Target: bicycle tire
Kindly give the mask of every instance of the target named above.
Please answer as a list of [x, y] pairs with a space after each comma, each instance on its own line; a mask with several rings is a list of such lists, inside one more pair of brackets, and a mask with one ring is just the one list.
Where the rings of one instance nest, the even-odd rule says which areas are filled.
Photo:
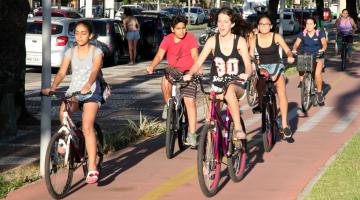
[[[65, 143], [69, 139], [64, 132], [58, 132], [52, 136], [48, 145], [45, 157], [45, 181], [48, 191], [53, 198], [58, 199], [64, 198], [67, 194], [70, 188], [73, 177], [74, 167], [74, 159], [72, 149], [70, 144], [68, 158], [68, 166], [61, 166], [58, 169], [58, 164], [61, 165], [61, 158], [66, 156], [65, 153], [58, 153], [59, 144], [59, 140], [62, 139]], [[63, 186], [58, 186], [51, 180], [54, 180], [54, 175], [59, 175], [60, 179], [56, 178], [55, 176], [55, 181], [60, 180], [64, 180]], [[60, 175], [59, 169], [64, 169], [65, 173]], [[54, 169], [54, 164], [56, 164], [56, 169]], [[65, 160], [65, 158], [62, 161], [63, 163]]]
[[[344, 71], [346, 67], [346, 62], [347, 50], [347, 46], [348, 45], [344, 44], [342, 46], [341, 61], [341, 71]], [[344, 46], [345, 45], [345, 48]]]
[[[238, 182], [242, 180], [245, 174], [245, 170], [247, 163], [246, 141], [246, 139], [241, 141], [242, 145], [241, 149], [235, 149], [235, 146], [232, 139], [230, 139], [229, 142], [229, 146], [228, 146], [230, 154], [227, 158], [228, 172], [230, 177], [233, 182]], [[242, 118], [240, 118], [243, 131], [246, 133], [244, 123]], [[232, 133], [234, 129], [234, 123], [231, 123], [230, 130], [229, 128], [229, 133]], [[232, 134], [229, 134], [230, 138]]]
[[[100, 127], [97, 123], [94, 123], [94, 127], [96, 139], [97, 143], [96, 142], [97, 148], [97, 154], [96, 163], [97, 171], [100, 173], [102, 169], [103, 155], [104, 157], [103, 148], [104, 144], [102, 131]], [[88, 173], [88, 166], [87, 159], [88, 161], [86, 148], [85, 141], [84, 140], [83, 150], [85, 161], [84, 159], [83, 168], [84, 177], [86, 177]], [[77, 126], [80, 129], [82, 129], [82, 123], [78, 121]]]
[[198, 180], [202, 191], [205, 196], [210, 197], [214, 196], [217, 192], [219, 188], [220, 177], [221, 167], [221, 156], [219, 152], [214, 151], [219, 148], [216, 147], [216, 132], [218, 129], [216, 125], [206, 124], [203, 128], [201, 132], [198, 149], [197, 156], [197, 162]]
[[188, 133], [188, 127], [189, 125], [187, 116], [187, 112], [185, 107], [184, 102], [182, 102], [183, 108], [183, 113], [179, 122], [180, 127], [179, 125], [178, 136], [178, 144], [180, 151], [182, 151], [186, 149], [186, 147], [185, 143]]
[[307, 112], [310, 108], [312, 104], [312, 98], [311, 100], [312, 93], [311, 95], [312, 90], [312, 86], [313, 82], [311, 75], [312, 74], [306, 73], [305, 73], [303, 77], [303, 83], [301, 87], [301, 102], [302, 110], [303, 112]]
[[168, 110], [167, 111], [166, 130], [165, 142], [166, 152], [166, 156], [169, 160], [170, 159], [174, 156], [174, 150], [176, 135], [175, 137], [176, 131], [175, 133], [174, 129], [176, 126], [175, 122], [176, 124], [175, 116], [176, 118], [175, 107], [174, 109], [175, 105], [174, 99], [170, 99], [169, 102]]
[[246, 90], [246, 94], [248, 105], [251, 107], [255, 106], [258, 102], [258, 94], [256, 86], [257, 82], [256, 77], [252, 76], [249, 80]]
[[263, 143], [264, 151], [266, 152], [270, 152], [274, 144], [273, 128], [273, 124], [272, 123], [273, 119], [271, 119], [272, 115], [271, 110], [271, 105], [268, 103], [267, 103], [263, 105], [262, 116], [262, 127], [263, 139]]

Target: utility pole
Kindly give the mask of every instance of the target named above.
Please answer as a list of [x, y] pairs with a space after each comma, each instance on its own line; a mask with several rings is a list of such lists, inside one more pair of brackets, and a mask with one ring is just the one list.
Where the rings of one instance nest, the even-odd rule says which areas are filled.
[[88, 18], [93, 18], [92, 9], [92, 0], [86, 0], [85, 11], [85, 17]]
[[[50, 12], [51, 8], [51, 1], [46, 0], [42, 0], [43, 12], [42, 37], [42, 88], [50, 88], [51, 80], [51, 45], [49, 45], [51, 42], [51, 16]], [[45, 171], [45, 160], [46, 150], [51, 137], [51, 101], [50, 97], [43, 96], [41, 104], [41, 127], [40, 150], [40, 176], [44, 177]]]

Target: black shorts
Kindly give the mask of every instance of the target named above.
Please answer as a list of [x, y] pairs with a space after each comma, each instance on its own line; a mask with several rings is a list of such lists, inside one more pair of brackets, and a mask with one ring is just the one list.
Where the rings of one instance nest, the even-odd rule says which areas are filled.
[[[181, 94], [185, 97], [187, 97], [195, 99], [196, 97], [197, 89], [197, 85], [191, 81], [186, 84], [183, 85], [180, 89]], [[183, 76], [184, 74], [185, 73], [179, 70], [169, 66], [166, 70], [168, 74], [172, 77], [174, 77]]]

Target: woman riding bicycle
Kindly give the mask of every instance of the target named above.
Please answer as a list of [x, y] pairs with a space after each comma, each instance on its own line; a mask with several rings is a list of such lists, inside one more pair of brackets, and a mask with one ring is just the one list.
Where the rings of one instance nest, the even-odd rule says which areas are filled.
[[[82, 106], [83, 110], [82, 121], [82, 128], [85, 138], [86, 148], [88, 155], [88, 168], [89, 170], [85, 181], [90, 184], [96, 183], [98, 181], [99, 173], [96, 167], [96, 137], [94, 131], [95, 118], [101, 104], [102, 99], [99, 75], [103, 59], [103, 55], [102, 50], [88, 43], [93, 36], [93, 29], [91, 24], [86, 21], [78, 21], [75, 26], [75, 38], [77, 45], [74, 47], [67, 50], [66, 52], [59, 70], [50, 88], [43, 89], [42, 92], [45, 95], [49, 95], [50, 92], [54, 92], [65, 76], [68, 70], [69, 65], [71, 64], [72, 75], [70, 85], [66, 93], [69, 95], [76, 91], [81, 91], [81, 94], [87, 94], [76, 96], [71, 99], [72, 102], [70, 110], [70, 114], [76, 111]], [[59, 116], [60, 114], [60, 122], [63, 118], [63, 112], [65, 109], [65, 105], [63, 102], [60, 107]]]
[[348, 62], [351, 63], [352, 63], [352, 49], [353, 37], [353, 33], [357, 30], [357, 26], [354, 20], [350, 17], [347, 9], [343, 9], [341, 15], [341, 17], [336, 20], [335, 24], [336, 28], [335, 27], [335, 32], [338, 32], [338, 40], [335, 42], [341, 43], [341, 38], [345, 37], [344, 38], [348, 44], [348, 49], [347, 53], [348, 57]]
[[[257, 21], [258, 29], [258, 33], [253, 39], [250, 44], [250, 55], [254, 58], [255, 54], [255, 50], [259, 56], [259, 67], [267, 70], [271, 75], [272, 73], [275, 80], [276, 89], [279, 99], [280, 109], [282, 121], [282, 126], [281, 131], [285, 137], [291, 137], [292, 133], [290, 128], [288, 124], [287, 114], [288, 110], [288, 103], [286, 93], [285, 83], [285, 79], [283, 74], [285, 66], [281, 63], [279, 52], [279, 46], [283, 49], [286, 54], [288, 58], [287, 59], [289, 63], [295, 62], [293, 56], [289, 48], [285, 42], [282, 36], [276, 33], [271, 32], [272, 26], [272, 21], [268, 15], [264, 15], [259, 17]], [[259, 102], [258, 107], [254, 108], [254, 112], [261, 111], [262, 99], [263, 88], [258, 87], [259, 98]]]
[[[324, 97], [322, 87], [323, 81], [322, 74], [322, 70], [324, 66], [324, 53], [327, 47], [327, 43], [325, 33], [321, 31], [316, 30], [316, 22], [314, 18], [310, 17], [306, 21], [306, 25], [305, 30], [298, 35], [293, 47], [293, 52], [296, 53], [299, 46], [302, 41], [303, 43], [303, 50], [305, 54], [317, 56], [320, 55], [320, 57], [316, 59], [316, 65], [314, 70], [315, 72], [315, 80], [317, 91], [317, 101], [320, 106], [323, 106], [325, 98]], [[303, 73], [299, 72], [300, 78], [300, 82], [298, 87], [302, 87], [301, 86], [303, 79]]]
[[[174, 76], [181, 74], [185, 71], [189, 70], [198, 57], [198, 45], [196, 40], [193, 34], [186, 32], [186, 24], [187, 22], [185, 18], [181, 16], [176, 16], [173, 20], [171, 26], [172, 34], [166, 35], [160, 45], [159, 49], [150, 66], [147, 67], [147, 71], [150, 75], [155, 68], [162, 60], [166, 53], [166, 56], [168, 65], [168, 69], [170, 68]], [[187, 86], [181, 89], [181, 93], [183, 93], [189, 124], [189, 133], [186, 140], [186, 144], [195, 147], [196, 145], [196, 122], [197, 118], [196, 107], [196, 85], [193, 83], [189, 83]], [[163, 117], [165, 120], [166, 116], [167, 106], [168, 101], [171, 97], [171, 83], [163, 76], [161, 86], [164, 100], [166, 104], [164, 108]]]
[[[213, 63], [211, 69], [211, 85], [213, 90], [220, 91], [225, 87], [223, 81], [223, 75], [239, 75], [239, 78], [245, 81], [247, 80], [251, 73], [251, 64], [246, 41], [243, 37], [236, 35], [231, 32], [234, 27], [239, 16], [235, 14], [233, 10], [229, 8], [221, 8], [216, 15], [217, 26], [219, 30], [219, 34], [217, 34], [208, 39], [199, 57], [199, 58], [193, 66], [188, 74], [184, 76], [184, 80], [190, 80], [192, 75], [194, 75], [200, 68], [210, 53], [213, 53]], [[235, 130], [233, 139], [238, 141], [247, 137], [242, 130], [240, 122], [240, 111], [239, 100], [245, 93], [243, 82], [233, 81], [228, 85], [226, 94], [224, 96], [227, 103], [234, 122]]]

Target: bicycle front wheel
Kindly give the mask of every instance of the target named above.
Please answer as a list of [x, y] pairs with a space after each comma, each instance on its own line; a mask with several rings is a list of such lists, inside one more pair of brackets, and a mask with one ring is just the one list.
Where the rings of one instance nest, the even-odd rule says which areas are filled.
[[174, 156], [174, 149], [176, 137], [175, 138], [176, 131], [175, 133], [176, 123], [176, 117], [175, 104], [174, 99], [170, 99], [169, 102], [168, 110], [167, 111], [166, 130], [165, 147], [166, 145], [166, 156], [169, 160], [170, 159]]
[[341, 71], [344, 71], [346, 67], [346, 62], [347, 50], [347, 46], [346, 44], [342, 44], [342, 48], [341, 59]]
[[45, 180], [47, 188], [49, 192], [53, 198], [58, 199], [65, 197], [70, 188], [73, 176], [74, 168], [74, 159], [71, 144], [72, 141], [70, 141], [70, 145], [71, 146], [67, 147], [67, 142], [70, 138], [63, 132], [59, 132], [53, 135], [48, 145], [45, 157]]
[[313, 81], [310, 73], [305, 73], [303, 79], [303, 83], [301, 87], [301, 102], [302, 110], [303, 112], [307, 112], [310, 108], [312, 103], [311, 98], [311, 93]]
[[249, 80], [246, 90], [248, 104], [252, 107], [256, 105], [258, 101], [258, 94], [256, 86], [257, 82], [257, 78], [254, 76], [252, 76]]
[[274, 134], [272, 114], [272, 106], [271, 104], [267, 104], [263, 106], [262, 116], [263, 136], [263, 143], [264, 151], [266, 152], [270, 152], [275, 142], [274, 141]]
[[177, 133], [178, 135], [178, 143], [180, 151], [181, 151], [185, 150], [186, 146], [185, 143], [188, 133], [188, 129], [189, 125], [187, 115], [187, 113], [184, 102], [183, 103], [183, 113], [180, 119], [179, 124], [179, 129]]
[[220, 175], [221, 169], [221, 160], [220, 152], [216, 145], [216, 134], [218, 129], [216, 125], [211, 125], [209, 124], [204, 126], [203, 130], [201, 132], [198, 150], [197, 158], [198, 178], [201, 189], [204, 195], [208, 197], [214, 196], [217, 192], [219, 188]]
[[[241, 141], [241, 147], [236, 147], [232, 139], [230, 139], [229, 146], [229, 150], [230, 154], [227, 159], [228, 170], [230, 177], [234, 182], [238, 182], [242, 180], [245, 174], [245, 170], [247, 162], [246, 141], [246, 139]], [[229, 130], [229, 133], [233, 133], [234, 129], [234, 124], [232, 123]], [[240, 118], [241, 120], [241, 124], [244, 132], [246, 132], [245, 129], [244, 123], [242, 118]], [[232, 134], [229, 134], [230, 137], [232, 137]]]

